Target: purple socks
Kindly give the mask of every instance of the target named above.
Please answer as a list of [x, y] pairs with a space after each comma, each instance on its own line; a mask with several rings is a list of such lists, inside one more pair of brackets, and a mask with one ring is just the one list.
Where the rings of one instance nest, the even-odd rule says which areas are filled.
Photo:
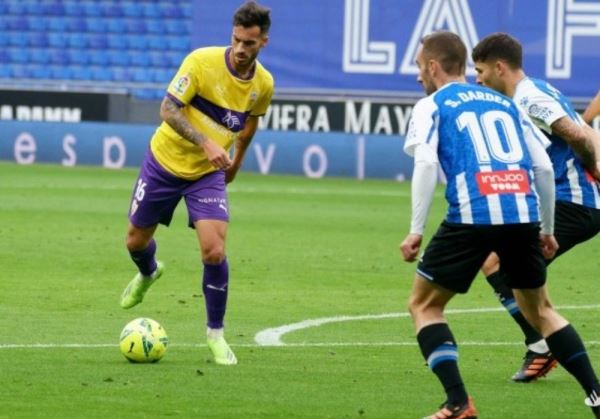
[[149, 276], [156, 270], [157, 266], [155, 258], [155, 255], [157, 247], [156, 243], [153, 238], [146, 249], [139, 251], [129, 251], [131, 258], [137, 266], [140, 272], [144, 276]]
[[204, 263], [203, 284], [203, 292], [205, 297], [205, 301], [207, 314], [207, 324], [209, 328], [216, 329], [222, 328], [226, 309], [228, 290], [228, 282], [229, 276], [227, 260], [225, 258], [221, 263], [216, 265]]

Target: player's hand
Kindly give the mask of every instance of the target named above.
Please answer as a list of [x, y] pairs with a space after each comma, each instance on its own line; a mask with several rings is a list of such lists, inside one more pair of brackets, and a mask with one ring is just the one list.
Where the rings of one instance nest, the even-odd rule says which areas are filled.
[[422, 241], [422, 235], [412, 233], [407, 235], [403, 242], [401, 243], [400, 248], [404, 261], [411, 262], [415, 261], [419, 252]]
[[232, 163], [225, 171], [225, 179], [226, 183], [230, 183], [235, 179], [236, 175], [240, 168], [239, 164]]
[[554, 235], [540, 234], [540, 243], [544, 257], [547, 259], [553, 258], [557, 251], [559, 247], [558, 243]]
[[212, 165], [218, 169], [227, 169], [232, 163], [228, 153], [219, 145], [215, 143], [208, 139], [202, 143], [202, 147], [209, 161]]

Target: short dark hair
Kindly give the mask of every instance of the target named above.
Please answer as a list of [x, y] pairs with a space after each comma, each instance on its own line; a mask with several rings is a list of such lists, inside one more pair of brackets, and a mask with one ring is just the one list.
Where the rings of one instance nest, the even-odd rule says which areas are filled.
[[270, 9], [261, 6], [254, 1], [248, 1], [240, 6], [235, 13], [233, 17], [233, 26], [242, 26], [246, 28], [254, 26], [259, 26], [262, 34], [268, 34], [271, 24], [270, 13]]
[[486, 62], [490, 60], [503, 60], [513, 69], [522, 69], [522, 47], [519, 41], [515, 38], [506, 33], [497, 32], [487, 36], [478, 43], [473, 50], [471, 55], [474, 62]]
[[457, 34], [447, 31], [438, 31], [425, 36], [421, 41], [423, 45], [423, 54], [429, 58], [437, 60], [440, 64], [442, 68], [447, 74], [454, 75], [464, 75], [466, 66], [467, 51], [465, 45]]

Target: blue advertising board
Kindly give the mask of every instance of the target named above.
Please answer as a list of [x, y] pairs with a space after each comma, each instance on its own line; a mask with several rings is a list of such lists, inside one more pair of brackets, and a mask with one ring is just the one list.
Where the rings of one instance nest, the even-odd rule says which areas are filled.
[[[324, 0], [281, 1], [263, 0], [262, 4], [272, 9], [272, 26], [269, 43], [258, 58], [274, 74], [278, 91], [305, 89], [320, 91], [420, 92], [420, 87], [416, 82], [417, 69], [414, 60], [421, 37], [438, 29], [452, 30], [460, 35], [470, 50], [480, 39], [493, 32], [501, 31], [510, 33], [522, 42], [524, 49], [524, 68], [529, 75], [548, 80], [569, 97], [593, 97], [600, 85], [600, 0]], [[192, 45], [197, 47], [230, 44], [233, 13], [242, 2], [238, 0], [222, 0], [218, 2], [195, 0]], [[474, 71], [471, 62], [467, 71], [473, 81]]]
[[[271, 173], [292, 174], [316, 178], [335, 176], [361, 178], [385, 178], [404, 180], [412, 175], [412, 160], [402, 152], [403, 137], [387, 135], [356, 135], [345, 133], [328, 133], [259, 131], [246, 154], [243, 170], [260, 173], [266, 175]], [[0, 121], [0, 161], [11, 161], [21, 164], [52, 163], [67, 166], [90, 165], [116, 169], [124, 167], [138, 167], [148, 147], [150, 139], [156, 127], [148, 125], [97, 123], [63, 123]]]

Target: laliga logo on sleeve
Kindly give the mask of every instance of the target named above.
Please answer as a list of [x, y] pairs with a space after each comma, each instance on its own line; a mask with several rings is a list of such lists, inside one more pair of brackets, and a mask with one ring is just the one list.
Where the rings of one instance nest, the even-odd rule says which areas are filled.
[[180, 77], [173, 83], [172, 88], [178, 95], [183, 95], [189, 86], [190, 84], [190, 79], [188, 75], [187, 74]]
[[529, 179], [525, 170], [502, 170], [504, 171], [478, 172], [476, 175], [476, 180], [481, 194], [484, 195], [498, 194], [515, 193], [526, 193], [530, 192]]

